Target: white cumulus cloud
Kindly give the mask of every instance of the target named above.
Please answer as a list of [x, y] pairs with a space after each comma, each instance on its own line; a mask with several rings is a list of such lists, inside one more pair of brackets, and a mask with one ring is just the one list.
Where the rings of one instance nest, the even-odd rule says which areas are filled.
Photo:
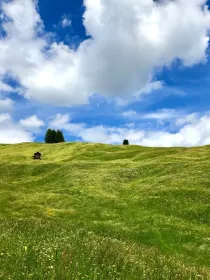
[[182, 146], [186, 147], [195, 146], [199, 146], [203, 145], [210, 144], [210, 113], [207, 113], [200, 117], [199, 118], [198, 114], [191, 114], [185, 116], [185, 121], [181, 127], [174, 133], [169, 132], [161, 130], [146, 130], [140, 129], [135, 127], [135, 124], [122, 126], [123, 127], [113, 127], [100, 125], [91, 127], [85, 124], [68, 122], [65, 114], [64, 117], [66, 118], [66, 122], [62, 122], [58, 128], [63, 129], [71, 135], [81, 139], [84, 141], [93, 142], [97, 142], [109, 144], [121, 144], [124, 139], [129, 139], [129, 142], [132, 144], [155, 147], [165, 147]]
[[34, 138], [32, 134], [24, 129], [19, 125], [13, 121], [11, 117], [8, 113], [3, 113], [5, 114], [0, 114], [0, 143], [8, 144], [12, 144], [24, 142], [30, 142], [34, 140]]
[[[12, 92], [13, 90], [14, 89], [10, 86], [4, 83], [0, 80], [0, 93], [3, 92]], [[0, 78], [1, 80], [1, 76]]]
[[40, 128], [45, 125], [43, 121], [39, 119], [37, 119], [39, 118], [35, 115], [32, 116], [25, 119], [21, 119], [19, 122], [21, 126], [29, 130], [34, 130], [35, 128], [35, 130]]
[[63, 43], [52, 42], [48, 34], [44, 33], [44, 27], [37, 8], [37, 1], [29, 0], [18, 0], [8, 1], [2, 0], [0, 6], [3, 20], [2, 27], [6, 33], [6, 37], [0, 37], [0, 76], [4, 77], [7, 73], [12, 73], [24, 89], [24, 96], [43, 102], [59, 105], [85, 104], [93, 93], [98, 93], [105, 96], [117, 98], [130, 98], [134, 93], [144, 94], [161, 86], [159, 81], [153, 81], [153, 76], [156, 70], [164, 66], [169, 66], [175, 59], [179, 58], [185, 66], [190, 66], [200, 62], [205, 62], [209, 38], [208, 33], [210, 25], [210, 13], [204, 5], [207, 1], [201, 0], [194, 0], [188, 1], [184, 0], [164, 1], [155, 2], [151, 0], [131, 0], [127, 1], [117, 0], [84, 0], [85, 9], [84, 18], [84, 27], [91, 38], [82, 42], [76, 51]]
[[7, 98], [3, 99], [0, 99], [0, 113], [5, 112], [11, 111], [13, 108], [14, 102], [11, 100], [13, 99]]
[[58, 113], [57, 115], [56, 113], [56, 116], [52, 118], [51, 123], [50, 121], [49, 125], [54, 128], [59, 128], [61, 126], [62, 128], [64, 124], [65, 126], [70, 120], [70, 118], [68, 114], [64, 114], [64, 115]]

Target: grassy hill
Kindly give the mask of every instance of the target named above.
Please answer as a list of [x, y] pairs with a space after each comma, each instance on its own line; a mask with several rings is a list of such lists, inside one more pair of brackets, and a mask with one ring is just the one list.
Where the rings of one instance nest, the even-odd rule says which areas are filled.
[[[98, 144], [74, 143], [50, 144], [27, 143], [15, 145], [0, 145], [0, 279], [111, 279], [210, 279], [210, 146], [195, 148], [148, 148], [137, 146], [114, 146]], [[42, 153], [42, 161], [34, 161], [31, 156], [38, 151]]]

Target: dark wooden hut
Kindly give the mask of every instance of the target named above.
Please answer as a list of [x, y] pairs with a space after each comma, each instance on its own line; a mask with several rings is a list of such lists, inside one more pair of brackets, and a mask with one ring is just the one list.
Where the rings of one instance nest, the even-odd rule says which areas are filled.
[[36, 159], [39, 160], [41, 159], [41, 153], [37, 152], [33, 154], [35, 155], [33, 157], [36, 161]]

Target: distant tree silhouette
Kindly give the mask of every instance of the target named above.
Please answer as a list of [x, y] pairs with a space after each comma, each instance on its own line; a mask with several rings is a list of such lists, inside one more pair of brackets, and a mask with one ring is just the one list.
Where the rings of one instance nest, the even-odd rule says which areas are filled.
[[48, 129], [45, 135], [45, 143], [53, 143], [53, 141], [52, 130], [50, 129]]
[[63, 131], [57, 130], [55, 138], [55, 143], [58, 143], [65, 142], [64, 136], [62, 132]]
[[58, 143], [65, 142], [64, 136], [61, 130], [57, 130], [57, 131], [50, 129], [48, 129], [45, 135], [45, 143]]
[[123, 142], [123, 145], [129, 145], [129, 142], [126, 138]]
[[55, 143], [56, 131], [51, 129], [48, 129], [45, 135], [45, 143]]
[[61, 138], [60, 136], [61, 139], [61, 142], [65, 142], [65, 139], [62, 131], [60, 131]]
[[52, 130], [52, 140], [53, 142], [51, 143], [56, 143], [56, 131], [54, 130]]

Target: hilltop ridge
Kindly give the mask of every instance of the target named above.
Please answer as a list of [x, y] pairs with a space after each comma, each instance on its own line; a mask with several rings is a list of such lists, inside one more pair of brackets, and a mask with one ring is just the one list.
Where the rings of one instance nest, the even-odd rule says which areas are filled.
[[198, 147], [175, 147], [167, 148], [147, 147], [136, 145], [131, 145], [127, 146], [121, 145], [115, 145], [99, 144], [79, 142], [68, 142], [64, 143], [51, 144], [41, 143], [31, 143], [9, 144], [0, 144], [0, 160], [6, 159], [7, 161], [12, 160], [12, 162], [18, 162], [24, 159], [26, 162], [31, 161], [31, 157], [33, 153], [38, 151], [43, 154], [43, 160], [47, 162], [50, 161], [62, 161], [68, 158], [73, 160], [77, 157], [78, 159], [93, 160], [113, 160], [128, 159], [137, 160], [144, 159], [149, 161], [154, 157], [171, 157], [171, 158], [175, 157], [181, 161], [187, 159], [193, 158], [199, 160], [208, 159], [208, 152], [210, 149], [210, 145]]

